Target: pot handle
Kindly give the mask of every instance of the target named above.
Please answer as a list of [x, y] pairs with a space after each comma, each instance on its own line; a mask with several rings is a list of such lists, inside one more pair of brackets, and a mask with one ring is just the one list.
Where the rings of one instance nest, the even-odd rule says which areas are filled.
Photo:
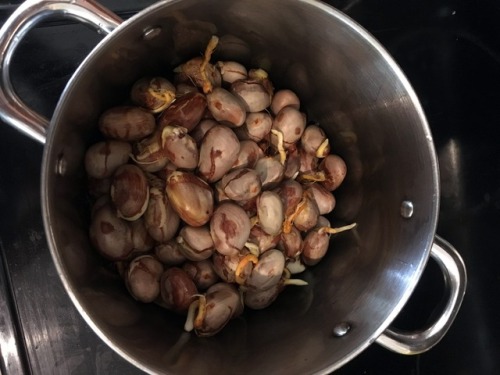
[[436, 235], [430, 253], [431, 257], [438, 263], [444, 275], [445, 285], [449, 290], [449, 299], [447, 300], [442, 313], [428, 328], [420, 331], [406, 332], [392, 328], [387, 329], [384, 333], [377, 338], [376, 342], [382, 346], [390, 350], [400, 354], [412, 355], [422, 353], [430, 349], [438, 343], [445, 335], [455, 318], [463, 300], [465, 292], [467, 280], [465, 265], [461, 257], [451, 244]]
[[26, 106], [14, 91], [10, 78], [10, 64], [15, 51], [20, 42], [30, 29], [43, 20], [53, 15], [75, 19], [96, 29], [98, 33], [106, 35], [113, 31], [122, 21], [118, 16], [93, 0], [26, 0], [17, 8], [0, 29], [0, 118], [6, 123], [11, 125], [32, 138], [44, 144], [49, 124], [49, 120]]

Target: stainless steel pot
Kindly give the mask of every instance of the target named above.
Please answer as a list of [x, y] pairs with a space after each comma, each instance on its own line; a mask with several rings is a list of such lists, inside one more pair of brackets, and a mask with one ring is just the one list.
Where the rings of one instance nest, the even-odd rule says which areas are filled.
[[[45, 145], [41, 195], [45, 228], [53, 258], [65, 288], [84, 319], [105, 342], [129, 361], [146, 372], [176, 374], [225, 374], [248, 373], [326, 374], [340, 367], [374, 342], [400, 353], [413, 354], [428, 350], [443, 337], [458, 312], [467, 285], [464, 263], [452, 246], [435, 235], [439, 200], [438, 170], [431, 133], [416, 95], [401, 70], [377, 41], [351, 19], [329, 6], [312, 0], [181, 0], [161, 1], [122, 23], [116, 16], [92, 1], [78, 0], [28, 0], [20, 6], [0, 31], [1, 71], [0, 104], [2, 119]], [[250, 66], [259, 66], [268, 70], [277, 87], [287, 87], [297, 91], [309, 115], [320, 123], [330, 138], [336, 151], [346, 159], [349, 172], [344, 188], [338, 193], [337, 219], [358, 221], [357, 231], [333, 240], [328, 257], [306, 275], [310, 286], [285, 292], [273, 306], [263, 311], [247, 312], [244, 318], [233, 321], [215, 338], [199, 339], [182, 331], [182, 319], [155, 306], [140, 306], [128, 296], [121, 282], [103, 266], [88, 240], [88, 219], [82, 158], [95, 133], [96, 118], [104, 109], [123, 100], [132, 82], [143, 75], [168, 71], [178, 63], [200, 52], [212, 32], [222, 37], [216, 58], [238, 60]], [[107, 35], [78, 68], [63, 93], [50, 123], [24, 105], [14, 92], [9, 77], [9, 64], [20, 39], [39, 21], [55, 14], [78, 19]], [[442, 314], [427, 327], [417, 332], [402, 332], [388, 328], [409, 298], [421, 275], [430, 255], [441, 266], [449, 292]]]

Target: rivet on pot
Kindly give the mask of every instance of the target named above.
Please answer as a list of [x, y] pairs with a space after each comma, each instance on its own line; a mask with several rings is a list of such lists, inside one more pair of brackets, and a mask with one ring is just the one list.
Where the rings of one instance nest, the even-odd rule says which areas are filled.
[[341, 322], [334, 326], [333, 331], [333, 335], [336, 337], [342, 337], [346, 335], [350, 330], [351, 329], [351, 325], [347, 322]]
[[148, 41], [153, 39], [158, 36], [161, 32], [161, 27], [148, 27], [143, 33], [143, 39]]
[[64, 176], [67, 170], [67, 162], [63, 154], [59, 154], [56, 162], [55, 169], [56, 174], [60, 176]]
[[400, 213], [403, 218], [411, 218], [413, 214], [414, 210], [413, 202], [409, 201], [403, 201], [400, 208]]

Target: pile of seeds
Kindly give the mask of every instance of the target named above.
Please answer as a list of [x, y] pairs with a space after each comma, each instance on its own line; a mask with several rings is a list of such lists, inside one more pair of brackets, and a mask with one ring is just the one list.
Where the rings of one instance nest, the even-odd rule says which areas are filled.
[[154, 302], [174, 312], [186, 314], [185, 329], [201, 336], [210, 336], [220, 331], [230, 319], [241, 314], [244, 308], [261, 309], [270, 305], [286, 285], [306, 285], [303, 281], [292, 276], [319, 262], [327, 252], [331, 234], [354, 228], [355, 224], [332, 229], [325, 215], [333, 210], [336, 202], [332, 192], [344, 181], [346, 165], [342, 158], [330, 152], [330, 143], [323, 130], [316, 124], [308, 123], [296, 93], [286, 89], [276, 91], [266, 72], [261, 69], [249, 69], [235, 61], [209, 62], [219, 39], [213, 36], [203, 56], [193, 58], [175, 69], [173, 83], [162, 77], [144, 77], [131, 87], [130, 102], [108, 109], [99, 117], [99, 129], [104, 139], [92, 145], [86, 152], [85, 163], [93, 203], [90, 231], [91, 243], [104, 257], [115, 264], [130, 293], [136, 300], [146, 303]]

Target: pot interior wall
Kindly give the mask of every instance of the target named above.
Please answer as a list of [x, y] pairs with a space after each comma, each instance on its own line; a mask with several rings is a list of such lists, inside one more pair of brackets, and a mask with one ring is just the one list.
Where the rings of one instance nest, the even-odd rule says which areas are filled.
[[[436, 223], [437, 203], [437, 173], [432, 142], [423, 115], [413, 92], [398, 69], [360, 28], [327, 6], [308, 1], [226, 0], [185, 0], [159, 3], [149, 10], [126, 22], [94, 50], [71, 80], [56, 110], [44, 160], [43, 205], [51, 249], [68, 292], [87, 321], [107, 343], [144, 370], [177, 374], [248, 373], [275, 373], [302, 374], [331, 371], [344, 363], [372, 342], [393, 319], [413, 289], [426, 262]], [[243, 317], [234, 320], [216, 337], [203, 340], [182, 331], [183, 319], [156, 306], [137, 304], [128, 294], [123, 285], [91, 248], [87, 238], [89, 213], [82, 159], [86, 148], [95, 139], [97, 118], [104, 108], [123, 102], [133, 81], [141, 76], [156, 74], [168, 75], [175, 66], [188, 58], [199, 55], [212, 33], [222, 38], [213, 59], [236, 60], [250, 66], [267, 69], [276, 88], [290, 88], [296, 91], [309, 118], [318, 121], [332, 141], [334, 151], [346, 159], [349, 177], [336, 194], [339, 205], [330, 219], [335, 223], [358, 222], [356, 231], [332, 238], [330, 250], [325, 260], [302, 276], [310, 282], [308, 287], [289, 287], [270, 308], [262, 311], [246, 311]], [[401, 202], [411, 200], [416, 208], [411, 219], [403, 219], [400, 214]], [[344, 338], [336, 338], [332, 333], [334, 326], [344, 321], [352, 328]], [[157, 27], [154, 37], [144, 37], [144, 30]]]

